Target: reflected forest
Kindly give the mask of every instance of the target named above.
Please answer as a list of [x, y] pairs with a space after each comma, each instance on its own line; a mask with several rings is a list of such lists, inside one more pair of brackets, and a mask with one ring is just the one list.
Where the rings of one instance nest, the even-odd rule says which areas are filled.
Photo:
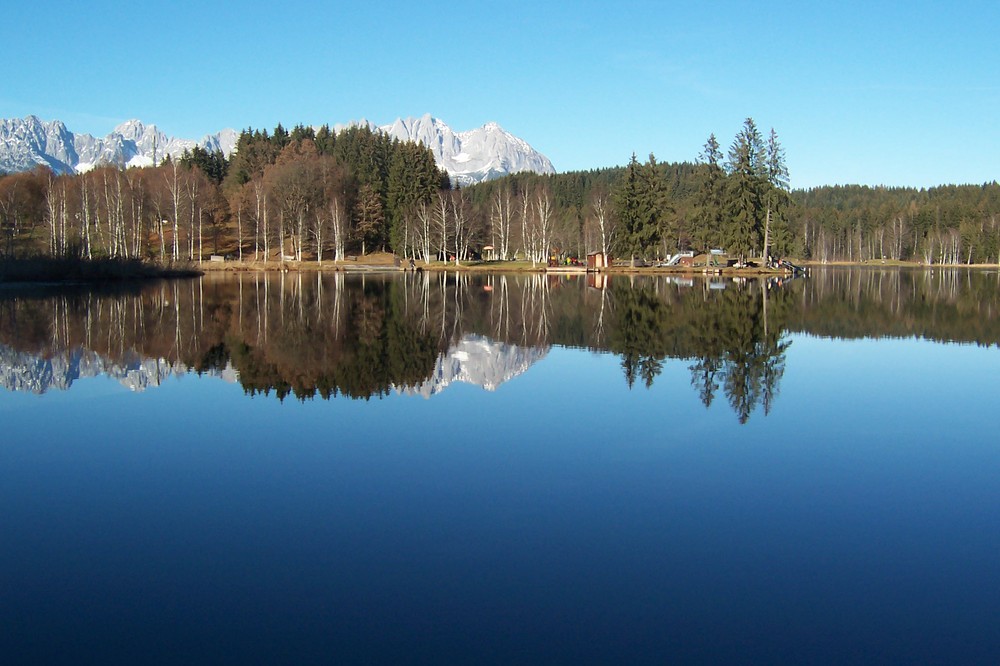
[[369, 399], [398, 392], [432, 396], [462, 362], [461, 371], [489, 390], [523, 372], [556, 345], [618, 356], [623, 380], [633, 391], [654, 386], [668, 362], [683, 363], [693, 389], [707, 408], [722, 396], [742, 424], [759, 409], [766, 416], [777, 400], [793, 333], [842, 338], [907, 337], [990, 345], [1000, 342], [997, 308], [1000, 274], [980, 272], [828, 269], [807, 280], [716, 279], [621, 276], [499, 275], [425, 272], [398, 274], [249, 273], [160, 283], [114, 292], [37, 290], [0, 295], [0, 384], [8, 389], [39, 392], [68, 387], [74, 379], [105, 373], [136, 390], [159, 384], [167, 377], [193, 371], [239, 382], [247, 394], [301, 399], [345, 397]]

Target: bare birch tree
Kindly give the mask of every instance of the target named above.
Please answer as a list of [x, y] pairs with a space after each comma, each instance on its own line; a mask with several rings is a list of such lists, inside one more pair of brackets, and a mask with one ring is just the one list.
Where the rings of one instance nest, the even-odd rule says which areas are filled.
[[610, 204], [607, 194], [603, 192], [595, 192], [590, 202], [591, 214], [590, 219], [596, 232], [596, 249], [607, 257], [613, 243], [615, 231]]
[[495, 240], [493, 244], [497, 253], [501, 260], [507, 260], [509, 257], [511, 237], [511, 230], [514, 213], [512, 206], [512, 198], [510, 186], [502, 186], [495, 191], [492, 201], [491, 221]]
[[449, 217], [450, 199], [446, 192], [440, 191], [437, 195], [434, 212], [434, 222], [437, 233], [440, 240], [439, 247], [439, 252], [443, 255], [443, 259], [447, 260], [448, 246]]

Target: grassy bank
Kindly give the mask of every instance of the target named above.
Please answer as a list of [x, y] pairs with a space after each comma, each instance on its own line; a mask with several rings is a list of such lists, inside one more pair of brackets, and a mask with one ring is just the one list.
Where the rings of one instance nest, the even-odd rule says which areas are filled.
[[[348, 259], [338, 261], [326, 260], [320, 263], [312, 259], [280, 261], [272, 259], [267, 261], [254, 259], [232, 260], [221, 262], [206, 262], [198, 264], [198, 268], [208, 273], [223, 272], [258, 271], [289, 271], [304, 272], [327, 271], [389, 271], [410, 269], [409, 259], [400, 259], [390, 253], [379, 252], [366, 255], [352, 256]], [[413, 267], [423, 270], [440, 271], [525, 272], [542, 272], [545, 268], [544, 264], [521, 261], [463, 261], [456, 265], [455, 261], [445, 262], [428, 262], [416, 261]]]
[[0, 282], [11, 283], [27, 283], [48, 282], [61, 283], [106, 282], [163, 278], [195, 277], [201, 274], [199, 270], [186, 266], [166, 266], [135, 259], [104, 259], [90, 260], [71, 258], [57, 258], [36, 257], [32, 258], [14, 258], [0, 259]]
[[[202, 263], [197, 266], [207, 273], [253, 271], [286, 271], [297, 272], [340, 271], [349, 272], [406, 270], [410, 268], [410, 261], [397, 258], [390, 253], [372, 253], [338, 261], [326, 260], [321, 263], [311, 259], [282, 261], [272, 260], [265, 261], [249, 259]], [[453, 261], [414, 262], [413, 268], [427, 271], [509, 273], [585, 273], [585, 267], [560, 265], [549, 268], [545, 262], [490, 260], [469, 260], [457, 263]], [[700, 275], [706, 272], [706, 268], [711, 272], [720, 272], [720, 267], [705, 267], [703, 257], [700, 265], [690, 266], [679, 265], [667, 267], [639, 265], [633, 268], [620, 261], [614, 266], [601, 269], [604, 273], [624, 273]], [[782, 274], [784, 271], [761, 268], [721, 268], [721, 272], [730, 275]]]
[[[300, 261], [257, 260], [247, 259], [241, 261], [205, 262], [196, 266], [206, 273], [252, 271], [290, 271], [294, 272], [343, 271], [347, 272], [404, 270], [409, 268], [409, 260], [400, 260], [390, 253], [373, 253], [339, 261], [325, 260], [321, 263], [311, 259]], [[787, 271], [759, 266], [745, 268], [705, 266], [706, 258], [702, 255], [694, 258], [694, 266], [677, 265], [668, 267], [650, 266], [631, 267], [619, 261], [614, 267], [602, 269], [603, 273], [634, 274], [700, 275], [707, 272], [733, 276], [781, 275]], [[549, 268], [543, 263], [533, 263], [525, 261], [499, 261], [478, 260], [459, 262], [415, 262], [414, 268], [429, 271], [455, 271], [513, 273], [545, 272], [562, 273], [582, 272], [583, 268], [560, 266]], [[925, 264], [909, 261], [884, 261], [826, 262], [793, 259], [791, 263], [807, 267], [838, 266], [897, 268], [928, 268]], [[960, 268], [996, 268], [996, 265], [973, 265], [969, 266], [962, 264]], [[945, 266], [934, 264], [931, 268], [940, 268]], [[753, 259], [757, 264], [762, 262], [758, 259]]]

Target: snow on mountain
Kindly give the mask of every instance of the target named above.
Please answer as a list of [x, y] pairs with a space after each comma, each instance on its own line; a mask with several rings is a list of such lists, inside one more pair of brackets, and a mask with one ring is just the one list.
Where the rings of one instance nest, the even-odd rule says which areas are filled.
[[47, 166], [60, 173], [72, 171], [72, 165], [78, 161], [73, 136], [61, 121], [46, 123], [33, 116], [29, 116], [23, 119], [7, 119], [0, 121], [0, 169], [11, 172], [30, 170], [39, 165]]
[[61, 121], [44, 122], [32, 115], [22, 119], [8, 119], [0, 121], [0, 170], [12, 172], [29, 170], [39, 165], [49, 166], [57, 173], [81, 173], [105, 164], [115, 165], [120, 167], [149, 166], [160, 162], [168, 155], [175, 158], [198, 146], [210, 151], [220, 150], [227, 156], [234, 151], [239, 134], [231, 128], [205, 136], [199, 141], [169, 137], [153, 125], [144, 125], [140, 120], [130, 120], [118, 126], [104, 138], [96, 138], [88, 134], [75, 134], [69, 131]]
[[[130, 120], [118, 126], [104, 138], [70, 132], [61, 121], [44, 122], [33, 115], [22, 119], [0, 120], [0, 170], [11, 172], [29, 170], [38, 165], [46, 165], [58, 173], [81, 173], [105, 164], [123, 167], [150, 166], [163, 160], [165, 156], [177, 157], [199, 145], [210, 152], [218, 150], [228, 157], [235, 150], [239, 133], [229, 128], [197, 140], [169, 137], [154, 125], [146, 125], [138, 120]], [[390, 124], [378, 126], [365, 119], [333, 127], [337, 132], [349, 126], [366, 126], [400, 140], [420, 142], [431, 150], [439, 167], [445, 169], [456, 183], [466, 185], [524, 171], [546, 174], [556, 173], [550, 161], [523, 140], [511, 134], [493, 121], [470, 131], [456, 132], [441, 120], [426, 114], [419, 118], [398, 119]]]
[[456, 132], [441, 120], [426, 114], [419, 118], [398, 119], [392, 123], [380, 126], [366, 119], [358, 120], [332, 126], [336, 133], [353, 126], [367, 127], [374, 131], [381, 131], [401, 141], [416, 141], [431, 149], [439, 168], [445, 169], [454, 181], [464, 186], [526, 171], [542, 174], [552, 174], [556, 172], [550, 160], [523, 140], [509, 133], [495, 122], [489, 122], [479, 128], [462, 132]]
[[198, 144], [210, 152], [221, 152], [228, 157], [235, 151], [240, 133], [233, 129], [228, 128], [214, 134], [205, 135]]
[[423, 144], [431, 150], [439, 167], [445, 169], [457, 183], [464, 185], [498, 178], [505, 175], [527, 171], [543, 174], [552, 174], [556, 172], [549, 159], [534, 149], [525, 141], [507, 132], [498, 123], [490, 122], [479, 128], [457, 133], [441, 120], [426, 114], [419, 118], [398, 119], [390, 124], [376, 127], [368, 121], [358, 121], [358, 125], [367, 125], [402, 141], [412, 140]]

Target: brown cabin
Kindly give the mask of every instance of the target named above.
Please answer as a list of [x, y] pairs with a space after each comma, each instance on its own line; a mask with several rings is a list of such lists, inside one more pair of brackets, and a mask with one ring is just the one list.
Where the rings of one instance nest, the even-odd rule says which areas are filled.
[[607, 268], [611, 265], [611, 257], [600, 252], [595, 252], [587, 254], [587, 262], [586, 266], [588, 271], [596, 271]]

